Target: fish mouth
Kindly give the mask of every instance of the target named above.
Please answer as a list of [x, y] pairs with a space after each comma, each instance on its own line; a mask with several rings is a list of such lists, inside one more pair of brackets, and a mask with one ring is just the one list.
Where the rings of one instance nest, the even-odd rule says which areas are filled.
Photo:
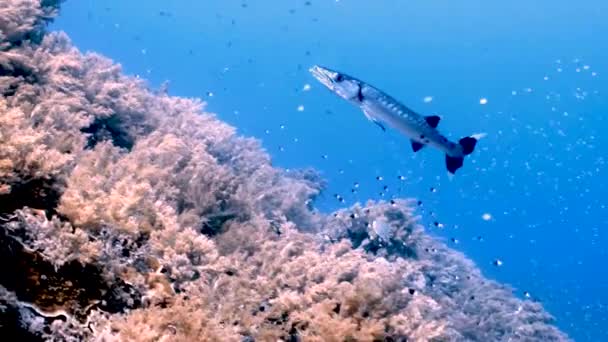
[[336, 74], [336, 73], [325, 68], [317, 65], [313, 65], [309, 70], [311, 73], [317, 80], [328, 88], [333, 89], [334, 82], [333, 80]]

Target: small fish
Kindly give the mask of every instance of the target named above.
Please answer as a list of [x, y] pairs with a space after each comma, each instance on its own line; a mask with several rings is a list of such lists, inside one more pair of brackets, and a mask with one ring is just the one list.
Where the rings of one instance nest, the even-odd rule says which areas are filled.
[[411, 146], [415, 153], [427, 145], [433, 146], [446, 154], [446, 168], [452, 175], [463, 166], [464, 157], [472, 153], [478, 140], [486, 134], [477, 134], [462, 138], [456, 143], [449, 140], [436, 129], [441, 117], [435, 115], [423, 116], [415, 112], [380, 90], [362, 81], [343, 73], [316, 65], [308, 69], [316, 79], [337, 95], [360, 108], [368, 119], [376, 124], [385, 132], [385, 125], [390, 126], [411, 139]]

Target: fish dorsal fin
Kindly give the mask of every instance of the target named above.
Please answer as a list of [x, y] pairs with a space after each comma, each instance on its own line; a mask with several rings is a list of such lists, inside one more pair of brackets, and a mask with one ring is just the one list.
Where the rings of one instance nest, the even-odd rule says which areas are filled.
[[384, 131], [386, 131], [386, 128], [380, 122], [373, 118], [373, 116], [369, 113], [367, 109], [363, 109], [363, 111], [367, 119], [373, 122], [377, 125]]
[[425, 119], [428, 124], [433, 128], [435, 128], [438, 126], [440, 119], [440, 117], [436, 115], [432, 115], [430, 116], [426, 116]]
[[413, 140], [411, 140], [411, 145], [414, 152], [416, 152], [423, 148], [425, 145], [417, 141]]

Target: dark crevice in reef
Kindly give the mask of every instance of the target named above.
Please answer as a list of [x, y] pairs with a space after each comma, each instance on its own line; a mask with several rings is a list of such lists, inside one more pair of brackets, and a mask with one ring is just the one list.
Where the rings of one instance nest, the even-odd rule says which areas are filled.
[[35, 73], [29, 67], [18, 62], [11, 61], [9, 64], [0, 64], [0, 77], [8, 77], [8, 81], [4, 84], [4, 89], [1, 90], [0, 95], [7, 97], [13, 96], [21, 86], [25, 83], [30, 84], [34, 84], [39, 82], [39, 80]]
[[25, 249], [22, 244], [7, 234], [5, 229], [0, 228], [0, 285], [14, 293], [20, 302], [31, 304], [41, 312], [50, 313], [63, 310], [72, 315], [81, 322], [85, 321], [91, 309], [96, 308], [112, 313], [123, 312], [127, 309], [137, 308], [141, 306], [141, 295], [133, 288], [124, 282], [118, 281], [109, 284], [103, 279], [100, 268], [90, 264], [83, 265], [76, 261], [67, 263], [57, 269], [38, 253]]
[[49, 218], [53, 215], [57, 215], [55, 208], [57, 207], [61, 194], [59, 187], [54, 180], [37, 178], [11, 184], [11, 191], [7, 194], [0, 195], [0, 216], [13, 213], [16, 210], [26, 207], [44, 210]]
[[219, 213], [212, 215], [206, 216], [204, 221], [201, 226], [200, 232], [205, 235], [211, 237], [216, 235], [222, 232], [222, 228], [225, 223], [230, 220], [237, 218], [238, 215], [236, 213], [228, 212], [226, 213]]
[[369, 234], [368, 234], [367, 230], [358, 228], [354, 229], [348, 229], [347, 232], [347, 236], [348, 238], [351, 242], [354, 249], [355, 249], [361, 246], [364, 241], [370, 238]]
[[408, 340], [406, 337], [400, 336], [395, 337], [391, 336], [386, 336], [382, 339], [377, 339], [372, 342], [407, 342]]
[[[342, 236], [333, 237], [337, 242], [341, 238], [348, 238], [351, 242], [354, 249], [361, 248], [366, 252], [375, 255], [381, 255], [389, 260], [399, 257], [413, 259], [418, 259], [419, 256], [415, 247], [407, 243], [403, 236], [392, 236], [389, 241], [385, 241], [380, 238], [374, 238], [370, 236], [371, 222], [370, 217], [366, 216], [359, 217], [353, 213], [350, 217], [351, 218], [350, 225]], [[396, 222], [400, 224], [407, 221], [405, 214], [397, 210], [389, 210], [384, 213], [384, 217], [390, 222]], [[405, 225], [399, 230], [408, 235], [413, 233], [413, 226]]]
[[43, 339], [29, 331], [29, 330], [21, 324], [21, 317], [18, 309], [12, 306], [8, 303], [0, 299], [0, 307], [5, 308], [0, 311], [0, 336], [8, 339], [6, 340], [25, 342], [43, 341]]
[[117, 115], [112, 115], [105, 118], [96, 118], [90, 126], [81, 129], [82, 133], [89, 134], [86, 149], [93, 149], [99, 142], [106, 141], [111, 141], [114, 146], [124, 148], [130, 151], [134, 144], [134, 140], [125, 129], [123, 124]]
[[24, 65], [16, 62], [11, 62], [8, 66], [6, 65], [0, 64], [0, 76], [5, 77], [5, 76], [14, 77], [20, 77], [26, 80], [30, 80], [35, 77], [33, 70], [32, 70]]
[[415, 249], [398, 239], [391, 238], [389, 243], [384, 243], [379, 239], [373, 239], [371, 238], [367, 229], [360, 227], [354, 227], [351, 229], [347, 229], [346, 233], [354, 248], [362, 248], [365, 252], [376, 255], [380, 252], [389, 257], [418, 258]]

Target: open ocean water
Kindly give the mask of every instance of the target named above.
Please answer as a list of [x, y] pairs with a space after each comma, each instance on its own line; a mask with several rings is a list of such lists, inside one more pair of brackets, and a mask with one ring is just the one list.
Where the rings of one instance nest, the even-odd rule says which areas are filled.
[[[240, 134], [259, 138], [277, 166], [289, 168], [315, 167], [327, 181], [327, 187], [314, 205], [326, 212], [369, 199], [414, 198], [421, 202], [418, 211], [428, 231], [473, 259], [487, 277], [512, 285], [517, 296], [539, 301], [556, 319], [557, 326], [578, 341], [608, 341], [608, 199], [608, 119], [608, 2], [601, 0], [565, 1], [463, 1], [340, 0], [256, 1], [250, 0], [160, 1], [76, 0], [63, 3], [61, 13], [49, 30], [65, 30], [79, 49], [99, 52], [121, 63], [126, 73], [146, 78], [154, 88], [167, 87], [170, 95], [203, 98], [208, 104], [207, 109], [238, 128]], [[453, 178], [447, 177], [443, 154], [429, 147], [413, 154], [408, 139], [390, 129], [384, 132], [365, 118], [361, 111], [332, 94], [312, 77], [307, 69], [316, 64], [332, 67], [373, 84], [421, 114], [440, 114], [439, 130], [454, 140], [480, 131], [488, 134]]]

